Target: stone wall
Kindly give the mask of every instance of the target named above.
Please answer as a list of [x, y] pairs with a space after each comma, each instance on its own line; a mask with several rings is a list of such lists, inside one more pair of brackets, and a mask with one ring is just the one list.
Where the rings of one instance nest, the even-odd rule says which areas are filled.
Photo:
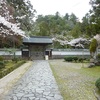
[[85, 50], [81, 49], [64, 49], [66, 50], [62, 49], [55, 49], [57, 50], [52, 50], [52, 59], [62, 59], [67, 56], [76, 56], [86, 58], [90, 58], [90, 53], [88, 49], [83, 49]]
[[[0, 56], [2, 56], [6, 59], [9, 60], [13, 58], [14, 56], [14, 54], [12, 53], [8, 53], [10, 52], [5, 51], [5, 49], [0, 49]], [[22, 58], [22, 54], [21, 50], [17, 49], [16, 48], [15, 56], [19, 58]]]

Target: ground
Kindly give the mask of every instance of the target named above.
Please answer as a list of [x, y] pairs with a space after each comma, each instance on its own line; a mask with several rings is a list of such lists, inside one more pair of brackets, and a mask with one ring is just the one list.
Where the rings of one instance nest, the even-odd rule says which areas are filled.
[[[54, 77], [50, 68], [48, 61], [44, 60], [35, 60], [32, 65], [29, 69], [20, 79], [10, 90], [7, 94], [7, 95], [2, 98], [4, 99], [0, 99], [1, 100], [63, 100], [63, 99], [58, 89], [58, 87]], [[14, 75], [13, 73], [12, 75]]]
[[74, 63], [64, 62], [64, 60], [53, 60], [49, 61], [52, 70], [58, 84], [58, 86], [60, 90], [64, 100], [96, 100], [96, 99], [93, 92], [94, 92], [95, 85], [95, 81], [100, 77], [100, 67], [88, 68], [87, 69], [88, 64], [86, 62], [85, 64], [79, 63]]
[[4, 77], [0, 79], [0, 100], [2, 100], [2, 97], [6, 95], [13, 86], [23, 75], [24, 73], [25, 75], [25, 73], [31, 66], [33, 62], [31, 61], [27, 61], [26, 63], [21, 66], [10, 73]]
[[[100, 66], [91, 68], [87, 68], [88, 64], [86, 62], [85, 64], [81, 63], [72, 63], [66, 62], [63, 60], [52, 60], [46, 61], [42, 60], [44, 61], [34, 61], [34, 62], [27, 72], [23, 75], [22, 75], [23, 71], [22, 70], [27, 68], [24, 66], [19, 68], [14, 71], [0, 80], [0, 94], [1, 92], [0, 100], [2, 100], [1, 98], [5, 93], [6, 92], [8, 92], [4, 100], [91, 100], [96, 100], [96, 98], [94, 94], [95, 85], [95, 81], [100, 77]], [[19, 76], [23, 76], [22, 77], [19, 81], [18, 80]], [[55, 80], [53, 76], [53, 75], [55, 76]], [[16, 84], [15, 80], [19, 82], [17, 82]], [[25, 69], [24, 73], [26, 71]], [[13, 87], [12, 88], [12, 89], [9, 88]], [[7, 90], [10, 89], [10, 91]], [[4, 93], [3, 91], [1, 90], [4, 90]], [[60, 94], [61, 92], [61, 96], [62, 95], [61, 97]], [[62, 97], [63, 95], [63, 99], [62, 98]], [[48, 65], [50, 64], [50, 66]], [[51, 65], [51, 69], [50, 68]], [[50, 70], [52, 69], [52, 71]], [[53, 74], [51, 73], [53, 72]], [[56, 82], [55, 81], [56, 78]], [[55, 83], [57, 82], [57, 84]], [[58, 84], [58, 86], [56, 85]], [[58, 89], [59, 86], [59, 90]], [[60, 90], [60, 92], [58, 91]], [[48, 63], [49, 61], [49, 64]], [[19, 74], [20, 72], [20, 75]]]

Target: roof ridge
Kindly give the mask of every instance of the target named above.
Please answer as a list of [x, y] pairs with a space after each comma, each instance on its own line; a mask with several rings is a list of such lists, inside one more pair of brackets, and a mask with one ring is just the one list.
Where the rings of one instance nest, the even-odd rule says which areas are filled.
[[41, 36], [34, 36], [36, 37], [33, 36], [28, 39], [26, 38], [23, 38], [23, 43], [42, 43], [49, 44], [47, 43], [52, 44], [53, 40], [52, 42], [52, 38], [48, 37], [43, 37], [45, 36], [39, 37]]
[[53, 38], [49, 36], [30, 36], [30, 38], [34, 37], [35, 38]]

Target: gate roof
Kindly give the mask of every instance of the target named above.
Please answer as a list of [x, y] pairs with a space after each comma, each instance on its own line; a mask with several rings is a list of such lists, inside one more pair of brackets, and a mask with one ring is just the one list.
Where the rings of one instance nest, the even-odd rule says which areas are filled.
[[32, 44], [52, 44], [53, 43], [52, 38], [45, 36], [34, 36], [27, 38], [23, 38], [23, 43]]

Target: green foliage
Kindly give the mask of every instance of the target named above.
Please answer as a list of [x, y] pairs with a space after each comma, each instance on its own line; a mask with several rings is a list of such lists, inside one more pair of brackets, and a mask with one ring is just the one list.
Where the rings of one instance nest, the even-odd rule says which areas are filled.
[[96, 39], [92, 39], [92, 42], [91, 40], [89, 51], [90, 49], [90, 53], [93, 53], [91, 52], [95, 53], [97, 46], [97, 40]]
[[5, 67], [5, 65], [4, 61], [0, 61], [0, 70]]
[[6, 65], [5, 68], [0, 71], [0, 78], [1, 78], [9, 73], [20, 66], [24, 63], [25, 63], [24, 59], [23, 61], [21, 61], [7, 68], [6, 69]]
[[4, 61], [4, 57], [2, 56], [0, 56], [0, 61]]
[[78, 59], [78, 57], [73, 57], [75, 56], [71, 57], [65, 57], [64, 60], [70, 62], [79, 60]]
[[16, 57], [16, 56], [12, 58], [12, 61], [17, 63], [17, 62], [22, 60], [22, 58], [18, 57]]
[[17, 21], [15, 22], [22, 24], [20, 25], [21, 29], [22, 29], [26, 31], [28, 31], [32, 30], [33, 26], [33, 20], [34, 14], [36, 11], [37, 10], [33, 10], [33, 7], [30, 1], [28, 0], [27, 1], [23, 0], [7, 0], [7, 1], [12, 8], [13, 6], [14, 10], [13, 15], [15, 20]]
[[67, 47], [67, 45], [61, 45], [60, 42], [56, 41], [54, 41], [53, 44], [54, 48], [59, 49], [59, 48], [64, 49], [68, 48]]
[[88, 60], [85, 58], [74, 56], [67, 56], [69, 57], [64, 57], [64, 60], [70, 62], [74, 62], [72, 61], [77, 62], [83, 62], [83, 60]]
[[91, 32], [89, 32], [89, 27], [88, 29], [89, 25], [89, 13], [87, 13], [82, 19], [81, 27], [81, 31], [83, 35], [91, 37], [91, 35], [92, 37]]
[[73, 25], [77, 24], [77, 20], [79, 19], [75, 16], [76, 15], [72, 13], [70, 16], [70, 20], [75, 24]]
[[79, 23], [78, 22], [72, 30], [71, 33], [73, 37], [77, 38], [82, 35], [81, 30], [81, 26], [80, 28], [81, 24]]
[[4, 68], [5, 67], [4, 58], [3, 56], [0, 56], [0, 69]]
[[100, 78], [96, 80], [95, 85], [100, 91]]
[[[54, 15], [48, 15], [44, 16], [42, 15], [38, 15], [38, 17], [35, 23], [35, 27], [34, 31], [35, 30], [33, 34], [33, 36], [36, 32], [38, 36], [38, 34], [41, 35], [53, 36], [57, 34], [60, 35], [63, 33], [63, 34], [67, 34], [67, 32], [68, 32], [74, 28], [74, 27], [78, 22], [77, 21], [77, 17], [73, 14], [69, 15], [67, 14], [63, 17], [60, 16], [59, 12], [55, 12], [57, 13]], [[37, 29], [38, 29], [39, 32], [37, 33]], [[36, 29], [36, 25], [37, 27]]]
[[93, 8], [90, 13], [91, 13], [90, 21], [93, 23], [95, 23], [95, 27], [96, 25], [95, 30], [96, 34], [99, 34], [100, 32], [100, 0], [91, 0], [90, 5], [91, 3], [92, 8]]
[[100, 52], [97, 56], [98, 60], [100, 60]]
[[12, 61], [17, 63], [20, 59], [16, 57], [12, 58]]
[[99, 58], [100, 58], [100, 53], [96, 56]]
[[29, 33], [29, 35], [46, 36], [51, 36], [53, 37], [59, 35], [65, 35], [67, 36], [69, 32], [71, 37], [72, 35], [75, 38], [82, 36], [86, 37], [86, 36], [90, 37], [98, 33], [100, 33], [100, 10], [99, 10], [100, 8], [99, 3], [100, 5], [100, 0], [91, 0], [91, 4], [93, 8], [93, 10], [86, 14], [84, 18], [83, 16], [83, 20], [84, 21], [80, 22], [79, 21], [75, 14], [73, 14], [73, 13], [69, 15], [68, 13], [64, 14], [66, 15], [62, 17], [59, 12], [55, 12], [57, 13], [54, 15], [48, 15], [44, 16], [39, 14], [35, 22], [32, 20], [34, 16], [35, 10], [33, 10], [33, 8], [29, 0], [27, 0], [27, 5], [24, 1], [26, 0], [7, 0], [11, 7], [12, 6], [14, 9], [14, 15], [13, 13], [16, 22], [22, 24], [20, 25], [21, 29], [22, 29], [26, 31], [26, 33]]

